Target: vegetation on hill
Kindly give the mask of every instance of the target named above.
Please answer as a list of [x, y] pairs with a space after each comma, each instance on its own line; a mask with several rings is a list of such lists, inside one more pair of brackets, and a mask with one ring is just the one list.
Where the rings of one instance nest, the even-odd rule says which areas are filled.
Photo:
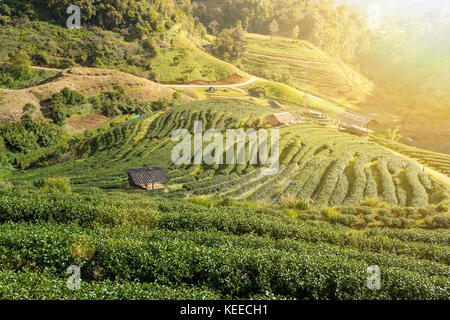
[[[402, 80], [403, 70], [429, 55], [414, 49], [414, 43], [398, 42], [396, 51], [388, 52], [398, 35], [385, 35], [369, 32], [360, 14], [326, 0], [239, 0], [219, 1], [157, 0], [51, 0], [0, 0], [0, 251], [0, 299], [340, 299], [450, 299], [449, 266], [450, 192], [415, 163], [425, 164], [444, 174], [450, 174], [450, 157], [398, 143], [400, 126], [384, 135], [355, 136], [356, 127], [342, 127], [335, 117], [357, 101], [365, 112], [406, 112], [403, 97], [416, 90], [411, 96], [445, 120], [445, 84], [430, 85], [439, 63], [431, 63], [421, 69], [404, 71], [412, 79]], [[228, 151], [244, 151], [244, 160], [237, 163], [194, 161], [198, 154], [188, 154], [184, 164], [176, 164], [171, 157], [177, 143], [170, 138], [178, 128], [193, 133], [196, 121], [202, 121], [202, 133], [215, 128], [213, 137], [202, 139], [202, 154], [226, 160]], [[252, 146], [250, 138], [239, 138], [221, 149], [216, 147], [228, 129], [279, 131], [279, 149], [268, 146], [267, 150], [278, 162], [265, 162], [261, 135]], [[159, 189], [147, 190], [131, 188], [126, 169], [161, 167], [171, 179]], [[74, 3], [82, 8], [82, 29], [65, 29], [66, 8]], [[67, 289], [67, 267], [81, 267], [81, 290]], [[382, 90], [395, 93], [398, 105], [380, 108], [373, 104]], [[377, 290], [368, 289], [368, 267], [376, 265], [381, 270], [381, 287]], [[296, 121], [275, 128], [266, 116], [289, 111]], [[438, 40], [427, 39], [431, 49], [446, 62], [445, 53], [438, 50]], [[376, 87], [360, 73], [359, 63], [366, 74], [386, 85]], [[411, 60], [397, 61], [406, 50], [414, 51]], [[273, 175], [265, 175], [270, 164], [279, 170]], [[411, 119], [421, 116], [417, 108], [411, 107]], [[429, 87], [438, 101], [425, 98]], [[249, 153], [258, 145], [256, 164]], [[422, 92], [416, 79], [422, 75], [425, 81]], [[210, 88], [239, 80], [242, 84]], [[382, 56], [392, 58], [378, 68]], [[252, 78], [245, 71], [267, 79]], [[384, 82], [382, 73], [393, 77]], [[244, 30], [261, 33], [246, 35]]]
[[[228, 299], [232, 298], [283, 299], [448, 299], [450, 293], [447, 285], [448, 263], [448, 242], [447, 231], [399, 230], [379, 230], [355, 231], [346, 227], [319, 221], [299, 221], [285, 215], [281, 210], [266, 208], [247, 208], [233, 205], [214, 207], [182, 200], [151, 198], [146, 194], [114, 192], [104, 194], [91, 191], [85, 195], [66, 194], [56, 191], [40, 194], [15, 188], [8, 191], [1, 191], [0, 206], [1, 210], [0, 245], [3, 249], [1, 254], [0, 291], [4, 297], [17, 298], [61, 299], [124, 298], [132, 299], [159, 298]], [[66, 270], [69, 265], [80, 265], [82, 277], [81, 290], [71, 291], [66, 288]], [[383, 276], [381, 290], [369, 290], [366, 285], [366, 269], [374, 263], [380, 267]], [[40, 204], [39, 212], [34, 207], [37, 200]]]
[[[232, 128], [251, 128], [257, 119], [274, 112], [268, 107], [230, 100], [207, 100], [173, 108], [153, 119], [149, 116], [129, 121], [82, 142], [76, 154], [84, 161], [73, 160], [67, 163], [32, 171], [22, 176], [30, 180], [38, 176], [58, 175], [71, 177], [73, 182], [82, 187], [87, 185], [107, 189], [126, 187], [127, 181], [123, 171], [131, 167], [159, 166], [167, 171], [175, 188], [169, 196], [212, 195], [216, 198], [227, 197], [241, 199], [272, 201], [291, 194], [298, 199], [312, 199], [318, 206], [339, 205], [357, 205], [369, 198], [380, 198], [389, 205], [423, 207], [431, 203], [438, 203], [445, 199], [439, 188], [415, 164], [396, 156], [366, 139], [340, 132], [334, 128], [311, 122], [280, 128], [280, 167], [277, 175], [267, 177], [261, 173], [260, 165], [251, 165], [247, 154], [245, 164], [184, 165], [179, 168], [169, 159], [175, 143], [170, 140], [171, 133], [178, 128], [186, 128], [192, 132], [194, 121], [199, 120], [206, 124], [202, 129], [215, 128], [221, 131]], [[37, 164], [32, 154], [27, 158], [19, 159], [22, 168]], [[250, 145], [246, 142], [247, 151]]]
[[309, 41], [319, 48], [334, 55], [339, 55], [344, 61], [353, 61], [368, 49], [368, 43], [371, 36], [364, 20], [358, 12], [350, 10], [347, 6], [333, 7], [333, 1], [298, 0], [294, 1], [276, 1], [272, 0], [266, 1], [248, 0], [244, 1], [236, 0], [225, 1], [209, 0], [202, 0], [193, 2], [193, 13], [213, 33], [225, 28], [234, 27], [238, 21], [241, 21], [244, 28], [247, 32], [276, 36], [282, 36], [300, 39]]
[[269, 79], [287, 84], [301, 90], [306, 90], [314, 94], [342, 100], [362, 100], [371, 93], [373, 86], [366, 78], [353, 69], [337, 59], [333, 58], [306, 41], [294, 40], [286, 38], [264, 36], [253, 34], [247, 34], [247, 51], [243, 57], [242, 64], [247, 72]]
[[0, 11], [3, 23], [8, 23], [17, 19], [36, 19], [53, 22], [60, 25], [65, 25], [67, 18], [67, 8], [71, 5], [75, 5], [79, 6], [83, 14], [82, 19], [83, 23], [109, 30], [120, 30], [126, 34], [129, 38], [141, 38], [145, 35], [170, 29], [175, 23], [182, 23], [186, 29], [193, 28], [193, 19], [191, 13], [190, 1], [180, 1], [164, 0], [156, 2], [150, 1], [140, 1], [132, 2], [124, 0], [96, 0], [92, 1], [78, 0], [74, 1], [62, 0], [47, 1], [41, 0], [34, 0], [25, 2], [14, 0], [2, 0], [0, 4]]

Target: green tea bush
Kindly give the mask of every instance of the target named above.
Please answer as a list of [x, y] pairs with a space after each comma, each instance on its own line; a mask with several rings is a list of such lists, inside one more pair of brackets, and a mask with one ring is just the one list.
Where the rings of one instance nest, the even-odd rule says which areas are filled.
[[97, 211], [96, 206], [77, 195], [64, 195], [60, 193], [56, 194], [21, 194], [13, 194], [3, 195], [0, 199], [0, 222], [15, 221], [30, 221], [34, 222], [45, 221], [52, 221], [64, 223], [70, 223], [68, 222], [78, 223], [82, 225], [90, 224], [95, 219]]
[[[304, 249], [289, 249], [294, 243], [279, 244], [277, 249], [274, 242], [261, 240], [229, 238], [230, 246], [225, 245], [221, 235], [216, 241], [214, 236], [208, 240], [196, 234], [187, 234], [183, 240], [178, 236], [173, 238], [158, 234], [148, 239], [144, 233], [131, 229], [110, 229], [110, 236], [105, 237], [105, 230], [99, 230], [98, 234], [75, 227], [45, 226], [14, 226], [10, 224], [0, 228], [0, 244], [7, 248], [16, 248], [18, 254], [31, 261], [37, 266], [63, 276], [66, 266], [76, 261], [68, 245], [72, 243], [70, 235], [87, 233], [94, 239], [96, 251], [90, 260], [82, 265], [82, 273], [87, 280], [92, 278], [96, 281], [117, 281], [157, 283], [164, 285], [174, 284], [208, 288], [225, 296], [243, 298], [268, 291], [274, 294], [303, 299], [448, 299], [450, 293], [446, 283], [447, 277], [439, 275], [421, 275], [410, 266], [405, 268], [389, 266], [389, 262], [381, 257], [382, 265], [383, 283], [381, 292], [366, 289], [368, 261], [348, 258], [352, 256], [364, 256], [356, 252], [334, 251], [324, 250], [320, 247], [297, 244]], [[403, 265], [406, 261], [400, 260], [391, 260], [397, 265]], [[285, 249], [291, 254], [286, 255]]]

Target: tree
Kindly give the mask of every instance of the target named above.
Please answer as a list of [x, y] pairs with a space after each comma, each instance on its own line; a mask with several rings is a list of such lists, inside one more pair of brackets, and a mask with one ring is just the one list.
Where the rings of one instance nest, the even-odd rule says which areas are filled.
[[392, 141], [397, 142], [402, 138], [402, 136], [399, 132], [401, 128], [400, 126], [397, 126], [393, 129], [390, 128], [386, 130], [386, 135], [387, 139]]
[[223, 29], [217, 37], [215, 41], [213, 53], [218, 56], [224, 59], [239, 59], [242, 55], [246, 48], [245, 41], [245, 33], [243, 29], [240, 21], [238, 21], [236, 27], [232, 29]]
[[242, 24], [240, 20], [239, 20], [236, 25], [237, 26], [233, 29], [233, 33], [232, 35], [234, 42], [234, 49], [232, 55], [233, 56], [237, 58], [240, 58], [243, 53], [244, 53], [246, 49], [245, 32], [242, 26]]
[[219, 24], [216, 20], [214, 20], [210, 22], [208, 26], [211, 30], [214, 36], [216, 36], [218, 32], [218, 28]]
[[14, 54], [10, 59], [8, 68], [10, 73], [16, 77], [19, 78], [27, 77], [31, 75], [32, 71], [32, 67], [31, 60], [28, 54], [24, 50], [20, 50]]
[[269, 30], [272, 37], [276, 36], [279, 30], [278, 22], [274, 19], [270, 24], [269, 26]]
[[297, 24], [293, 29], [292, 32], [292, 37], [293, 39], [297, 39], [299, 34], [299, 28]]

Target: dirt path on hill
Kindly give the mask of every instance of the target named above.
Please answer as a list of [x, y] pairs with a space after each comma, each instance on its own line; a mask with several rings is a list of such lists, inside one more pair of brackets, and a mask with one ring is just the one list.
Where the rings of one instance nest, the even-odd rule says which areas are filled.
[[53, 71], [60, 72], [66, 70], [64, 69], [60, 69], [52, 68], [42, 67], [35, 66], [31, 67], [34, 69], [43, 70]]
[[244, 82], [231, 84], [213, 85], [215, 84], [159, 84], [162, 86], [172, 88], [207, 88], [211, 87], [218, 88], [233, 88], [244, 87], [253, 84], [253, 83], [265, 79], [254, 77], [253, 77], [248, 80]]

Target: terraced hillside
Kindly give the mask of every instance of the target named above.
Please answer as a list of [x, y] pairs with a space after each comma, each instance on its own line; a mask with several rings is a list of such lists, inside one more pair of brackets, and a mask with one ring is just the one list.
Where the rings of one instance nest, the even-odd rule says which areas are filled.
[[10, 177], [11, 181], [23, 182], [56, 175], [70, 177], [72, 185], [81, 192], [87, 187], [106, 189], [123, 188], [127, 186], [126, 168], [156, 166], [164, 168], [172, 179], [170, 196], [201, 195], [211, 195], [217, 198], [229, 198], [272, 201], [284, 194], [292, 194], [301, 199], [313, 199], [319, 206], [359, 204], [368, 198], [381, 198], [390, 205], [423, 207], [432, 201], [435, 187], [417, 165], [395, 155], [373, 142], [314, 122], [305, 122], [282, 127], [280, 131], [280, 167], [277, 175], [263, 175], [259, 166], [249, 164], [248, 154], [245, 164], [225, 165], [190, 165], [176, 166], [169, 158], [175, 143], [170, 140], [171, 132], [178, 128], [185, 128], [192, 132], [195, 120], [204, 122], [203, 130], [214, 128], [221, 130], [250, 127], [254, 119], [272, 113], [270, 108], [243, 102], [224, 100], [209, 100], [178, 107], [160, 115], [150, 115], [125, 122], [93, 137], [82, 141], [77, 151], [78, 159], [44, 168], [27, 171]]
[[436, 170], [450, 177], [450, 155], [417, 148], [400, 143], [389, 140], [376, 137], [371, 137], [373, 141], [374, 141], [380, 144], [398, 152], [418, 161], [419, 162]]
[[243, 64], [247, 72], [269, 79], [287, 83], [298, 89], [305, 89], [312, 93], [340, 99], [344, 97], [348, 100], [361, 100], [371, 92], [373, 85], [363, 76], [349, 66], [338, 60], [329, 56], [306, 41], [295, 40], [286, 38], [272, 37], [254, 34], [247, 34], [248, 48], [243, 60]]

